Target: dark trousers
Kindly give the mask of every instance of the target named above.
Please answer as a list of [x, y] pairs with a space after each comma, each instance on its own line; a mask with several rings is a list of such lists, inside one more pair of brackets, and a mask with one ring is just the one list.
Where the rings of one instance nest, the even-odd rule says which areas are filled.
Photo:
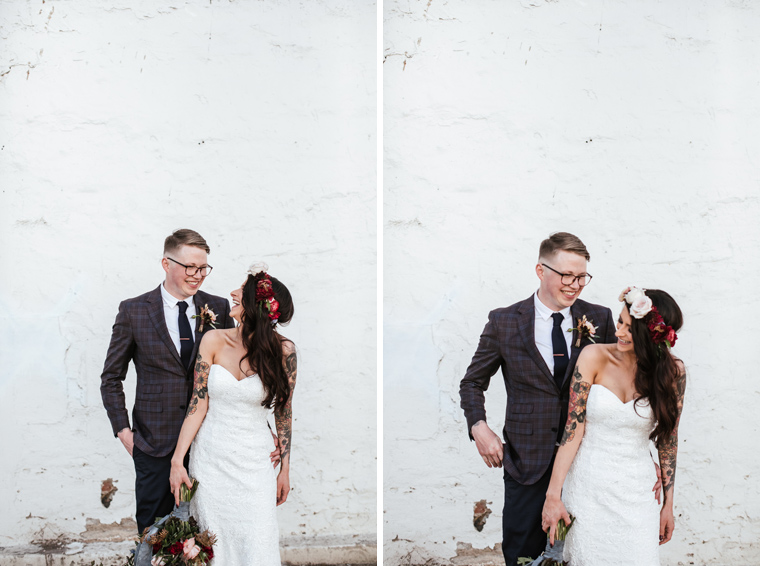
[[[136, 499], [136, 519], [139, 533], [142, 534], [145, 528], [151, 526], [155, 521], [157, 517], [162, 517], [170, 513], [174, 507], [174, 497], [170, 489], [169, 481], [173, 452], [165, 456], [155, 457], [144, 453], [134, 446], [133, 451], [133, 457], [136, 475], [135, 489]], [[187, 454], [183, 465], [187, 468], [189, 459]]]
[[542, 512], [554, 462], [554, 457], [542, 478], [532, 485], [523, 485], [514, 480], [508, 472], [504, 469], [505, 495], [505, 500], [503, 512], [503, 537], [502, 548], [505, 559], [506, 566], [516, 566], [518, 558], [524, 557], [537, 558], [545, 548], [547, 539], [546, 534], [541, 528], [541, 520]]

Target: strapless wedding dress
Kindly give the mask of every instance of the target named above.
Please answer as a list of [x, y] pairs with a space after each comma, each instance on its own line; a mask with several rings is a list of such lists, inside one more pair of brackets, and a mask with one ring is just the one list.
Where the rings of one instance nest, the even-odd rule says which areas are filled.
[[656, 480], [656, 472], [650, 452], [649, 435], [655, 425], [651, 409], [646, 401], [624, 403], [607, 388], [595, 383], [589, 392], [584, 437], [564, 483], [562, 498], [568, 512], [576, 518], [568, 533], [564, 549], [564, 558], [572, 566], [659, 566], [659, 508], [652, 490]]
[[276, 475], [268, 456], [274, 447], [273, 439], [267, 424], [268, 409], [260, 404], [266, 396], [260, 378], [254, 375], [239, 381], [222, 366], [214, 364], [210, 367], [208, 381], [208, 411], [191, 448], [189, 468], [190, 476], [198, 480], [199, 486], [191, 504], [191, 512], [203, 530], [207, 528], [217, 535], [212, 566], [280, 566], [279, 539], [276, 512]]

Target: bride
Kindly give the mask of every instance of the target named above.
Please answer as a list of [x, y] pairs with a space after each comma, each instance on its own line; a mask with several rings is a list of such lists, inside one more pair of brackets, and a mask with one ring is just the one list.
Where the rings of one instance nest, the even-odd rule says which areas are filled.
[[[227, 566], [279, 566], [280, 562], [276, 506], [285, 502], [289, 492], [289, 461], [291, 442], [292, 399], [296, 378], [296, 346], [277, 332], [276, 327], [288, 323], [293, 315], [293, 303], [288, 289], [275, 278], [268, 275], [266, 263], [252, 265], [244, 285], [231, 293], [233, 305], [230, 315], [240, 323], [236, 328], [208, 332], [201, 343], [195, 366], [195, 379], [192, 397], [171, 463], [170, 485], [178, 502], [181, 483], [192, 486], [182, 461], [191, 444], [190, 471], [200, 484], [190, 506], [202, 529], [209, 529], [218, 536], [212, 563]], [[272, 441], [266, 418], [273, 406], [281, 459], [277, 478], [269, 460]]]
[[[670, 540], [674, 529], [673, 500], [678, 427], [685, 392], [685, 371], [683, 363], [670, 353], [683, 321], [681, 310], [669, 294], [659, 290], [644, 290], [629, 286], [618, 298], [624, 305], [617, 324], [617, 344], [588, 345], [581, 353], [572, 377], [568, 420], [554, 466], [543, 510], [542, 525], [553, 545], [558, 522], [561, 518], [569, 525], [571, 514], [576, 518], [565, 542], [564, 559], [574, 566], [605, 566], [609, 565], [656, 566], [660, 564], [658, 546]], [[655, 475], [649, 451], [650, 440], [654, 441], [659, 453], [664, 501], [658, 517], [658, 506], [650, 494]]]

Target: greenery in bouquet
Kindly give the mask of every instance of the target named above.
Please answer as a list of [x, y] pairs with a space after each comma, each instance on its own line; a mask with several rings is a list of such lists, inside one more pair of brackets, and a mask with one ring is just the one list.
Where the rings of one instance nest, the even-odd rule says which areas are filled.
[[[151, 551], [150, 566], [206, 566], [213, 557], [213, 546], [216, 541], [216, 536], [208, 530], [201, 531], [194, 517], [187, 515], [188, 519], [184, 520], [174, 514], [178, 508], [172, 514], [159, 520], [151, 527], [147, 528], [138, 541], [138, 552], [129, 556], [127, 566], [140, 566], [140, 560], [134, 556], [140, 556], [139, 549], [141, 545], [149, 544]], [[194, 495], [198, 485], [197, 480], [193, 480], [192, 487], [188, 489], [183, 483], [181, 487], [180, 498], [180, 506], [187, 505]]]
[[559, 520], [555, 536], [555, 543], [553, 547], [549, 543], [547, 534], [547, 543], [544, 552], [536, 559], [524, 557], [518, 558], [517, 562], [519, 566], [568, 566], [568, 563], [563, 560], [563, 556], [564, 542], [568, 532], [576, 518], [571, 515], [571, 521], [569, 525], [566, 525], [563, 519]]

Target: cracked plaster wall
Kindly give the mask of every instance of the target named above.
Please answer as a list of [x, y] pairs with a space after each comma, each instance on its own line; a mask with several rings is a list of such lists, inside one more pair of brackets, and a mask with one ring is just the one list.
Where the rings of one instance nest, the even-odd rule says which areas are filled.
[[[250, 262], [262, 259], [292, 289], [297, 314], [285, 333], [300, 347], [299, 380], [295, 398], [291, 496], [279, 512], [282, 536], [374, 535], [376, 528], [376, 233], [376, 127], [375, 4], [350, 0], [240, 2], [218, 1], [34, 1], [0, 1], [0, 265], [0, 308], [3, 314], [0, 431], [0, 546], [23, 544], [33, 540], [76, 539], [89, 522], [116, 523], [134, 514], [132, 461], [112, 434], [100, 397], [99, 379], [119, 301], [155, 288], [164, 278], [159, 262], [164, 237], [178, 227], [194, 227], [209, 240], [213, 270], [203, 289], [225, 296], [240, 283]], [[108, 509], [101, 504], [101, 482], [111, 477], [118, 489]], [[130, 408], [135, 394], [132, 368], [125, 383]]]
[[[676, 530], [674, 540], [662, 548], [663, 564], [755, 564], [760, 546], [760, 504], [757, 406], [760, 401], [752, 309], [753, 289], [760, 276], [759, 112], [756, 98], [760, 81], [760, 5], [744, 1], [532, 1], [397, 0], [385, 3], [384, 114], [385, 125], [384, 270], [384, 548], [386, 564], [446, 562], [468, 544], [481, 549], [501, 541], [502, 470], [488, 470], [468, 439], [457, 387], [469, 363], [490, 310], [528, 297], [538, 287], [534, 269], [539, 241], [555, 230], [576, 232], [590, 248], [592, 281], [583, 298], [618, 309], [617, 293], [628, 284], [667, 289], [678, 299], [687, 320], [675, 352], [685, 360], [689, 375], [675, 490]], [[502, 431], [506, 395], [499, 375], [488, 390], [486, 407], [492, 429]], [[473, 505], [484, 498], [493, 512], [480, 533], [473, 526]]]

